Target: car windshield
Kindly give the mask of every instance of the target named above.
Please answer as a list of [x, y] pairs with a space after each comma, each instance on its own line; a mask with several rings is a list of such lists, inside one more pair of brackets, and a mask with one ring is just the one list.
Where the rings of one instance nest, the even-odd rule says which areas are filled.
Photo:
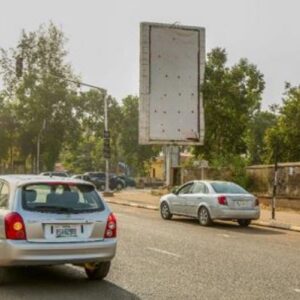
[[234, 183], [230, 182], [212, 182], [211, 185], [216, 193], [229, 194], [248, 194], [248, 192], [244, 189], [238, 185]]
[[99, 195], [95, 190], [93, 186], [85, 184], [61, 183], [50, 182], [48, 183], [39, 183], [27, 185], [22, 188], [22, 205], [25, 210], [47, 212], [63, 213], [65, 212], [76, 213], [98, 211], [104, 210], [104, 205]]

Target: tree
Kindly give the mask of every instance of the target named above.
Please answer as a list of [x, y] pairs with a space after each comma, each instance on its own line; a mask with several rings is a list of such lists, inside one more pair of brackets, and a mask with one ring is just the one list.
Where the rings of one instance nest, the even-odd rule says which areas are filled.
[[120, 155], [119, 143], [121, 111], [118, 102], [103, 90], [98, 90], [92, 89], [88, 91], [80, 93], [76, 100], [77, 114], [77, 118], [80, 125], [80, 134], [76, 141], [69, 141], [66, 145], [61, 155], [61, 159], [68, 168], [76, 172], [94, 171], [98, 171], [105, 168], [105, 161], [103, 155], [104, 114], [104, 100], [106, 97], [108, 104], [108, 122], [110, 135], [111, 151], [111, 166], [117, 165]]
[[196, 147], [195, 152], [197, 154], [203, 153], [205, 158], [210, 160], [219, 156], [246, 154], [247, 150], [246, 139], [245, 139], [248, 126], [253, 116], [260, 106], [262, 93], [264, 88], [264, 84], [263, 75], [260, 73], [255, 65], [249, 63], [246, 59], [242, 59], [236, 64], [230, 68], [226, 66], [227, 58], [226, 50], [219, 48], [215, 48], [209, 53], [205, 73], [205, 80], [202, 91], [204, 100], [206, 133], [205, 138], [205, 143], [203, 147]]
[[120, 146], [122, 150], [122, 161], [126, 163], [130, 168], [134, 174], [144, 175], [145, 171], [145, 163], [158, 154], [160, 148], [146, 145], [139, 145], [138, 140], [138, 104], [139, 100], [138, 97], [132, 96], [127, 96], [123, 101], [121, 108], [122, 118], [120, 121], [121, 125]]
[[[42, 128], [42, 124], [46, 121], [46, 131], [43, 133], [41, 143], [42, 161], [47, 169], [52, 169], [54, 164], [57, 160], [63, 144], [68, 139], [74, 139], [75, 129], [78, 125], [74, 103], [74, 87], [67, 82], [64, 78], [74, 78], [69, 64], [65, 62], [67, 53], [65, 49], [65, 44], [66, 40], [63, 33], [51, 22], [48, 27], [42, 26], [36, 31], [27, 33], [23, 31], [17, 47], [8, 51], [1, 49], [1, 54], [0, 64], [5, 90], [5, 102], [13, 103], [14, 107], [15, 119], [19, 128], [19, 137], [16, 142], [15, 146], [19, 148], [20, 157], [26, 159], [31, 158], [32, 164], [36, 157], [36, 148], [37, 138]], [[17, 78], [15, 70], [15, 64], [18, 57], [23, 57], [23, 67], [22, 78]]]
[[272, 127], [276, 124], [277, 117], [273, 112], [267, 111], [257, 111], [253, 117], [250, 121], [249, 126], [247, 131], [246, 142], [247, 147], [248, 151], [248, 162], [251, 164], [259, 164], [263, 163], [266, 156], [266, 147], [264, 138], [267, 130]]
[[283, 101], [283, 106], [279, 110], [279, 114], [277, 122], [273, 127], [267, 130], [265, 139], [268, 153], [267, 158], [267, 162], [274, 162], [275, 156], [277, 153], [279, 161], [300, 161], [300, 91], [300, 85], [294, 87], [287, 83], [286, 86]]

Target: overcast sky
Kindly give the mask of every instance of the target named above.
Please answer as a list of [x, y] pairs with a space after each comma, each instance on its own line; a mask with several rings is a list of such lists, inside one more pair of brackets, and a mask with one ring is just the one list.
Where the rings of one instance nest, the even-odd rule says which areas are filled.
[[300, 84], [300, 0], [186, 0], [182, 1], [162, 0], [111, 0], [107, 1], [95, 0], [0, 0], [0, 47], [6, 48], [15, 46], [22, 29], [29, 31], [37, 29], [40, 24], [45, 23], [51, 20], [63, 30], [68, 38], [69, 59], [77, 73], [81, 75], [83, 81], [103, 87], [119, 101], [129, 94], [138, 94], [139, 74], [139, 23], [143, 21], [172, 23], [178, 22], [184, 25], [202, 26], [206, 28], [206, 45], [207, 51], [217, 46], [226, 48], [229, 56], [229, 64], [234, 64], [240, 57], [246, 57], [259, 68], [265, 76], [266, 86], [263, 103], [264, 108], [273, 103], [281, 103], [281, 99], [284, 88], [284, 82], [288, 81], [295, 85]]

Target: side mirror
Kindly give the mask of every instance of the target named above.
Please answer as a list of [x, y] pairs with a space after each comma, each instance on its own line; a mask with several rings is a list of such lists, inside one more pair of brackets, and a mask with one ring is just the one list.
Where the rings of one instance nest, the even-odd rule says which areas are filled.
[[178, 190], [178, 186], [176, 186], [172, 188], [171, 193], [172, 193], [176, 195], [177, 195]]

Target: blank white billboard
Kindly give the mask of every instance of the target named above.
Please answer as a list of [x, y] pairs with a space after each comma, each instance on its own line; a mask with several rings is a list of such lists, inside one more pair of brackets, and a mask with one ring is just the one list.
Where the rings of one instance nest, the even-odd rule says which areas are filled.
[[139, 144], [203, 144], [204, 134], [204, 116], [202, 96], [200, 90], [203, 82], [205, 62], [205, 32], [204, 28], [161, 24], [153, 23], [141, 23], [140, 58], [140, 96], [139, 119]]

